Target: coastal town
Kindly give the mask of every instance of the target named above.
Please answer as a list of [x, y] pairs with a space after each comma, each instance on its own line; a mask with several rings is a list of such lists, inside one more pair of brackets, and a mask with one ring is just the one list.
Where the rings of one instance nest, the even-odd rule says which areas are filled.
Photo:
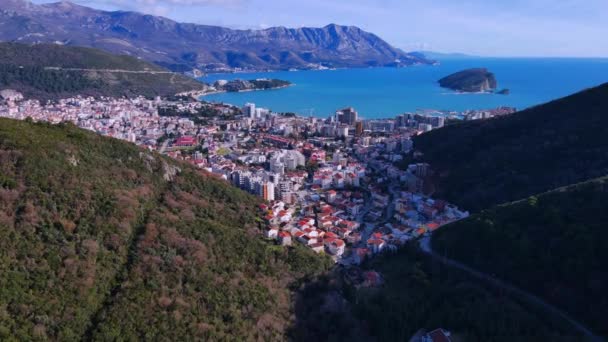
[[407, 160], [413, 149], [412, 137], [443, 126], [455, 118], [470, 120], [510, 114], [514, 109], [504, 107], [486, 111], [405, 113], [390, 119], [361, 120], [355, 108], [345, 108], [337, 111], [325, 119], [299, 116], [293, 113], [276, 113], [248, 102], [243, 108], [221, 103], [209, 103], [184, 96], [167, 99], [148, 99], [141, 97], [129, 99], [76, 97], [45, 103], [34, 100], [26, 100], [17, 92], [5, 90], [1, 94], [0, 117], [56, 123], [68, 122], [103, 135], [129, 141], [145, 148], [191, 164], [263, 199], [259, 209], [265, 237], [281, 245], [303, 244], [318, 253], [325, 253], [337, 263], [344, 265], [357, 265], [376, 254], [395, 249], [410, 240], [419, 238], [451, 222], [467, 217], [468, 213], [444, 201], [424, 195], [430, 173], [430, 165]]

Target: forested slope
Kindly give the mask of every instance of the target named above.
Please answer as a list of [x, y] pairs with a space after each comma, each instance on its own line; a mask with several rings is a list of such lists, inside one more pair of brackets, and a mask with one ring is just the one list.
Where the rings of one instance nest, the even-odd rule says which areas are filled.
[[436, 197], [446, 199], [466, 209], [476, 211], [498, 204], [515, 200], [563, 186], [603, 176], [608, 174], [608, 83], [594, 88], [504, 117], [486, 120], [470, 121], [444, 127], [418, 136], [414, 141], [415, 148], [424, 154], [422, 159], [430, 164], [435, 171]]
[[26, 98], [32, 98], [45, 100], [78, 95], [91, 96], [111, 96], [115, 97], [128, 96], [168, 96], [182, 92], [202, 89], [205, 85], [183, 75], [172, 73], [156, 65], [128, 56], [114, 55], [97, 49], [48, 44], [28, 45], [12, 43], [0, 43], [0, 89], [7, 88], [16, 90], [24, 94]]
[[326, 268], [326, 261], [303, 248], [286, 249], [266, 243], [259, 238], [256, 211], [257, 200], [224, 182], [194, 169], [140, 149], [134, 145], [81, 130], [71, 125], [52, 125], [0, 119], [0, 340], [29, 340], [138, 339], [230, 339], [235, 340], [281, 338], [291, 321], [292, 314], [290, 286]]
[[435, 250], [452, 258], [462, 261], [474, 268], [496, 275], [536, 294], [568, 312], [574, 317], [583, 319], [600, 334], [608, 336], [605, 317], [608, 313], [608, 296], [605, 291], [608, 286], [608, 241], [606, 235], [608, 192], [608, 183], [606, 177], [581, 184], [571, 186], [484, 211], [465, 220], [444, 227], [432, 238]]

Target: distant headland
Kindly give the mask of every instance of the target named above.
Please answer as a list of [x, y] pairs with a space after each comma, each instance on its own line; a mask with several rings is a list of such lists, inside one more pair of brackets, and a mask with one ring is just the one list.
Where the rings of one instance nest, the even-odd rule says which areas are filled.
[[225, 92], [242, 92], [260, 90], [267, 90], [284, 88], [293, 84], [288, 81], [276, 79], [269, 79], [261, 78], [263, 79], [245, 80], [238, 79], [229, 81], [225, 80], [219, 80], [208, 86], [202, 95], [206, 95]]

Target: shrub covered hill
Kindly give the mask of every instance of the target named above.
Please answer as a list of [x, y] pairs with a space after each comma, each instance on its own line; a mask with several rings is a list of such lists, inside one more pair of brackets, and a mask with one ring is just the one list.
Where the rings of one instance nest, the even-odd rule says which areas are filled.
[[255, 198], [211, 176], [184, 165], [118, 140], [102, 137], [67, 124], [55, 125], [0, 119], [0, 341], [46, 340], [70, 341], [83, 340], [259, 340], [282, 339], [292, 320], [291, 285], [328, 267], [326, 261], [303, 247], [287, 249], [267, 243], [259, 237]]
[[433, 238], [434, 249], [452, 258], [460, 260], [477, 269], [494, 274], [532, 292], [568, 312], [574, 317], [585, 322], [597, 333], [608, 338], [608, 327], [605, 320], [608, 315], [608, 295], [605, 290], [608, 286], [608, 241], [606, 234], [608, 219], [608, 177], [563, 188], [506, 205], [496, 207], [441, 229]]
[[608, 337], [605, 318], [608, 313], [608, 297], [605, 292], [608, 282], [608, 241], [604, 233], [608, 220], [608, 188], [606, 178], [608, 172], [608, 83], [594, 88], [502, 118], [456, 124], [416, 137], [415, 145], [433, 167], [436, 194], [475, 212], [470, 218], [443, 227], [433, 235], [433, 247], [435, 251], [488, 274], [492, 274], [540, 297], [587, 325], [594, 333]]
[[448, 126], [416, 137], [414, 142], [416, 149], [423, 153], [422, 160], [429, 162], [435, 171], [436, 197], [444, 198], [469, 210], [477, 211], [497, 204], [520, 199], [534, 194], [608, 174], [608, 83], [594, 88], [504, 117], [487, 120], [470, 121]]
[[124, 96], [167, 96], [182, 92], [203, 89], [203, 84], [183, 75], [172, 73], [154, 64], [148, 63], [133, 57], [113, 54], [90, 48], [65, 46], [50, 44], [27, 45], [12, 43], [0, 43], [0, 88], [10, 88], [23, 93], [26, 98], [35, 98], [43, 100], [52, 99], [74, 95], [109, 96], [117, 97]]

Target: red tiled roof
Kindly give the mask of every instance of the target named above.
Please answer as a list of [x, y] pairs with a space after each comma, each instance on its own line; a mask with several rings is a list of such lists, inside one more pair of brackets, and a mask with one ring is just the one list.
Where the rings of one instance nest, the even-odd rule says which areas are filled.
[[330, 232], [326, 232], [325, 235], [328, 238], [337, 238], [337, 235], [334, 233]]
[[445, 333], [443, 329], [439, 328], [434, 330], [429, 333], [428, 334], [428, 335], [431, 339], [434, 342], [450, 342], [451, 340], [447, 334]]
[[439, 224], [435, 222], [432, 222], [425, 225], [431, 230], [432, 231], [433, 231], [440, 227], [440, 225]]
[[383, 244], [384, 242], [383, 240], [377, 239], [369, 239], [367, 242], [368, 244], [379, 245]]

